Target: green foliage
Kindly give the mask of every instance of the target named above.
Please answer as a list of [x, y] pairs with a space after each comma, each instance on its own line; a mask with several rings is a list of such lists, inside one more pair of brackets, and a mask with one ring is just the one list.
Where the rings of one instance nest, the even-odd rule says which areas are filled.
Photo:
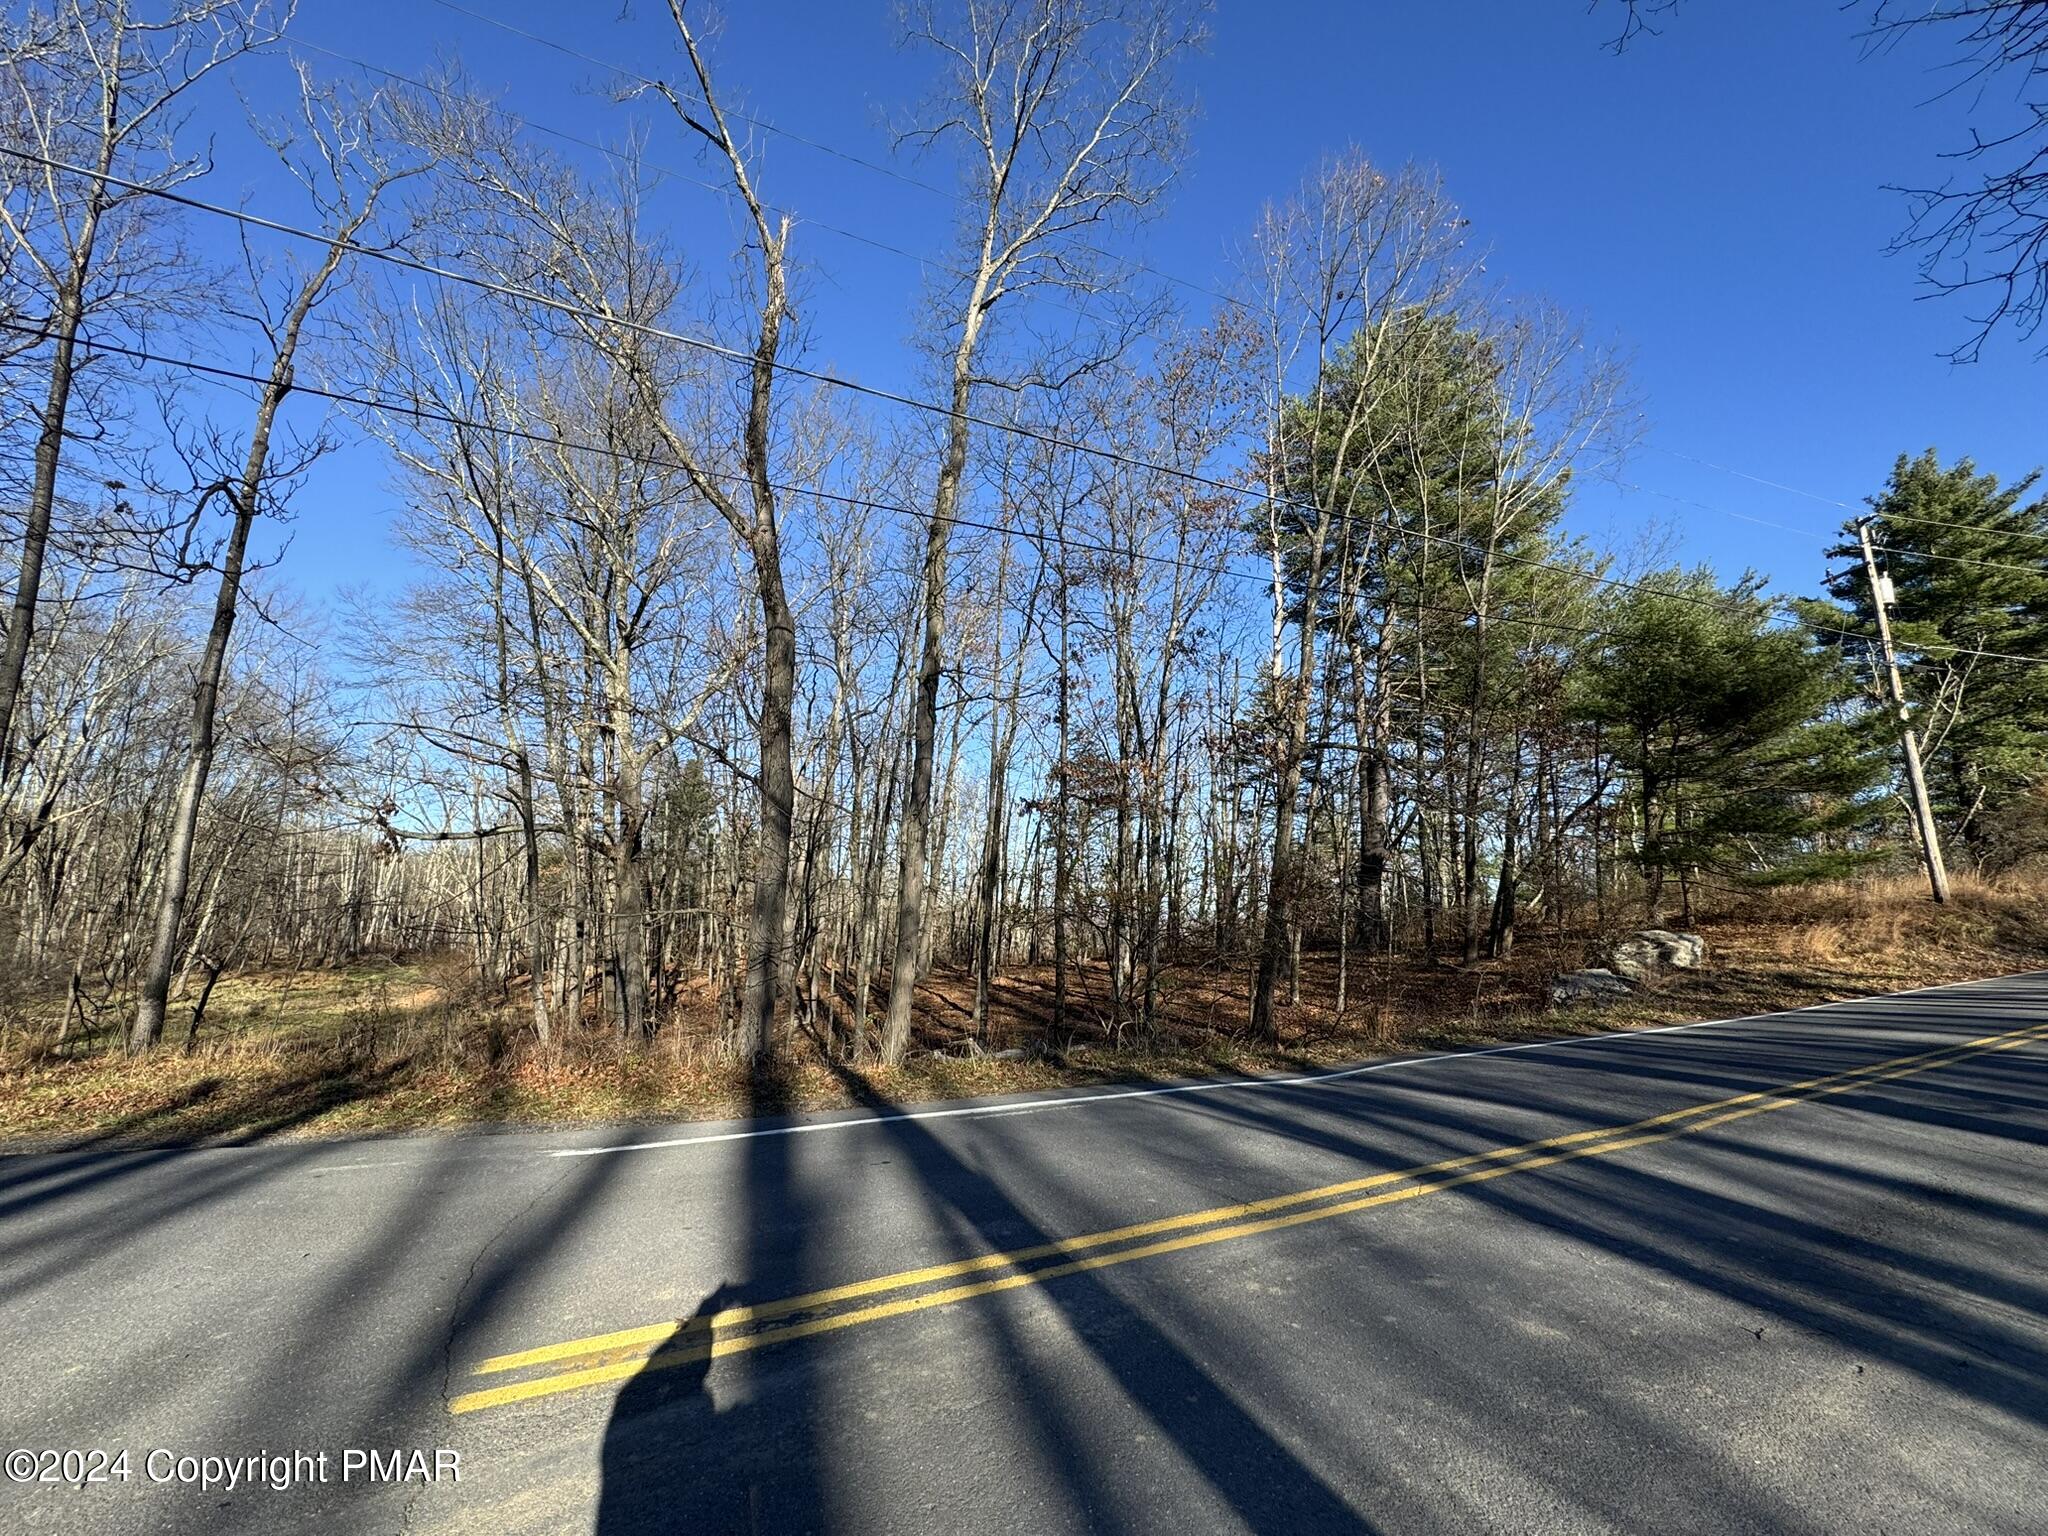
[[[1333, 513], [1320, 589], [1325, 619], [1347, 609], [1364, 636], [1393, 635], [1393, 643], [1375, 654], [1381, 687], [1413, 693], [1426, 671], [1431, 692], [1489, 713], [1520, 709], [1536, 652], [1562, 649], [1586, 602], [1598, 562], [1558, 529], [1570, 477], [1562, 474], [1538, 487], [1519, 479], [1523, 432], [1502, 404], [1502, 362], [1489, 338], [1452, 315], [1416, 311], [1395, 316], [1386, 331], [1358, 337], [1338, 352], [1313, 389], [1287, 401], [1277, 479], [1283, 503], [1272, 510], [1286, 581], [1301, 601], [1319, 508]], [[1350, 661], [1335, 653], [1327, 661], [1341, 675]]]
[[687, 852], [709, 835], [717, 809], [716, 794], [699, 759], [693, 757], [684, 760], [679, 773], [657, 789], [649, 821], [650, 833], [661, 837], [680, 852]]
[[1573, 681], [1571, 705], [1578, 719], [1601, 728], [1604, 741], [1635, 786], [1639, 860], [1650, 878], [1653, 909], [1666, 873], [1698, 869], [1761, 884], [1840, 876], [1867, 856], [1848, 850], [1841, 834], [1867, 816], [1864, 795], [1881, 769], [1838, 708], [1854, 689], [1844, 667], [1793, 631], [1774, 626], [1755, 577], [1722, 589], [1709, 571], [1670, 570], [1653, 575], [1612, 610], [1594, 650]]
[[[1562, 501], [1560, 486], [1535, 495], [1513, 482], [1516, 440], [1502, 433], [1500, 361], [1487, 339], [1452, 316], [1414, 311], [1395, 316], [1387, 331], [1361, 335], [1339, 351], [1313, 389], [1286, 402], [1277, 479], [1283, 502], [1273, 510], [1287, 576], [1298, 592], [1314, 544], [1315, 508], [1334, 515], [1325, 558], [1325, 602], [1342, 587], [1355, 591], [1363, 605], [1458, 617], [1470, 599], [1465, 584], [1482, 565], [1496, 564], [1496, 584], [1528, 570], [1526, 559], [1545, 557]], [[1498, 514], [1502, 505], [1514, 505], [1517, 515], [1503, 523]]]
[[[2040, 841], [2040, 787], [2048, 779], [2048, 554], [2048, 498], [2027, 501], [2037, 476], [2004, 487], [1966, 458], [1945, 469], [1932, 449], [1915, 458], [1900, 456], [1883, 493], [1871, 500], [1880, 560], [1897, 592], [1891, 622], [1928, 767], [1927, 775], [1938, 821], [1979, 866], [2009, 864]], [[1832, 552], [1843, 564], [1828, 589], [1838, 605], [1825, 619], [1873, 638], [1859, 650], [1874, 650], [1875, 620], [1858, 546], [1852, 537]], [[1876, 710], [1873, 726], [1888, 738], [1893, 727], [1887, 712]], [[1992, 650], [2021, 660], [1961, 654]]]

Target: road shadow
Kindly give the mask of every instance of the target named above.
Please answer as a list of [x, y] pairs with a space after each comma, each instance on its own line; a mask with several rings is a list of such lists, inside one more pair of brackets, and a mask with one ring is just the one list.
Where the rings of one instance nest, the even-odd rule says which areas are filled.
[[[682, 1336], [618, 1389], [601, 1442], [600, 1536], [839, 1529], [1109, 1529], [1232, 1526], [1264, 1531], [1372, 1531], [1367, 1515], [1407, 1529], [1384, 1443], [1347, 1445], [1327, 1403], [1287, 1397], [1317, 1378], [1321, 1358], [1260, 1360], [1235, 1373], [1216, 1322], [1252, 1305], [1232, 1294], [1206, 1308], [1183, 1287], [1082, 1273], [910, 1321], [712, 1360], [697, 1352], [719, 1311], [878, 1273], [887, 1263], [847, 1267], [859, 1224], [887, 1218], [872, 1160], [891, 1150], [926, 1218], [903, 1225], [944, 1258], [1022, 1246], [1130, 1219], [1129, 1179], [1098, 1156], [1080, 1209], [1047, 1202], [1088, 1144], [1060, 1117], [983, 1120], [972, 1137], [899, 1116], [849, 1137], [754, 1134], [736, 1154], [738, 1240], [729, 1261], [693, 1271], [694, 1308]], [[1806, 1127], [1800, 1138], [1738, 1130], [1677, 1142], [1685, 1159], [1595, 1157], [1445, 1197], [1516, 1235], [1554, 1234], [1615, 1271], [1737, 1307], [1769, 1327], [1822, 1336], [2026, 1426], [2048, 1426], [2047, 1290], [2025, 1260], [2041, 1243], [2044, 1216], [2016, 1188], [1950, 1189], [1936, 1160], [1859, 1166], [1859, 1157], [1913, 1134], [1971, 1138], [1969, 1156], [1999, 1164], [2043, 1144], [2048, 1084], [2037, 1048], [1975, 1057], [1741, 1126]], [[470, 1144], [444, 1141], [401, 1198], [351, 1210], [361, 1232], [306, 1269], [296, 1325], [230, 1346], [243, 1399], [223, 1422], [246, 1438], [332, 1425], [334, 1412], [424, 1445], [442, 1435], [455, 1365], [495, 1320], [531, 1310], [531, 1289], [583, 1234], [606, 1227], [628, 1160], [601, 1156], [556, 1164], [478, 1250], [437, 1271], [420, 1265], [477, 1194]], [[1257, 1165], [1256, 1147], [1296, 1143], [1306, 1166], [1346, 1177], [1512, 1142], [1518, 1113], [1564, 1131], [1626, 1119], [1619, 1090], [1631, 1081], [1697, 1099], [1755, 1089], [1926, 1046], [1912, 1039], [1848, 1041], [1698, 1041], [1672, 1056], [1618, 1043], [1499, 1060], [1502, 1071], [1358, 1079], [1370, 1094], [1304, 1086], [1166, 1096], [1112, 1148], [1135, 1160]], [[183, 1278], [176, 1257], [214, 1255], [204, 1218], [248, 1195], [292, 1210], [309, 1189], [280, 1181], [320, 1160], [317, 1145], [292, 1144], [189, 1157], [86, 1150], [0, 1192], [21, 1206], [0, 1241], [0, 1299], [54, 1296], [109, 1259]], [[202, 1357], [108, 1327], [97, 1344], [120, 1349], [124, 1399], [171, 1413]], [[1494, 1362], [1475, 1353], [1433, 1358], [1418, 1344], [1411, 1356], [1381, 1355], [1346, 1384], [1366, 1396], [1400, 1368], [1429, 1395], [1485, 1400]], [[1411, 1301], [1431, 1295], [1430, 1257], [1349, 1220], [1313, 1230]], [[1859, 1228], [1858, 1203], [1874, 1191], [1996, 1227], [1993, 1237]], [[1773, 1528], [1705, 1439], [1684, 1474], [1734, 1526]], [[157, 1528], [219, 1535], [282, 1528], [260, 1492], [229, 1508], [194, 1500]], [[1627, 1528], [1628, 1493], [1588, 1472], [1565, 1491]], [[943, 1401], [958, 1401], [957, 1444], [905, 1435]], [[1504, 1436], [1532, 1480], [1566, 1478], [1542, 1459], [1555, 1442]], [[1326, 1319], [1343, 1338], [1382, 1329], [1371, 1297]], [[1604, 1435], [1642, 1434], [1619, 1399], [1602, 1401]], [[753, 1084], [753, 1103], [781, 1105], [787, 1084], [766, 1068]], [[295, 1528], [369, 1528], [323, 1504]], [[850, 1072], [848, 1091], [884, 1116], [895, 1109]], [[628, 1249], [623, 1286], [660, 1278]], [[702, 1218], [676, 1195], [664, 1213], [680, 1225]], [[1496, 1408], [1481, 1424], [1530, 1424]], [[574, 1452], [588, 1475], [587, 1420]]]
[[[2012, 1201], [1947, 1187], [1934, 1169], [1917, 1179], [1865, 1165], [1863, 1156], [1910, 1128], [1964, 1133], [1987, 1143], [2044, 1144], [2043, 1100], [2015, 1089], [2038, 1064], [2017, 1053], [1983, 1053], [1894, 1084], [1878, 1081], [1812, 1104], [1846, 1129], [1815, 1148], [1788, 1146], [1767, 1133], [1798, 1122], [1764, 1121], [1671, 1144], [1676, 1161], [1651, 1156], [1573, 1158], [1554, 1170], [1466, 1185], [1452, 1198], [1533, 1232], [1541, 1230], [1837, 1343], [1996, 1410], [2048, 1427], [2048, 1353], [2021, 1320], [2048, 1318], [2048, 1290], [2025, 1272], [1998, 1271], [1958, 1248], [1924, 1245], [1856, 1229], [1860, 1206], [1839, 1215], [1814, 1199], [1816, 1186], [1833, 1187], [1902, 1211], [1917, 1203], [2001, 1229], [2003, 1239], [2031, 1251], [2048, 1232], [2042, 1213]], [[1549, 1085], [1526, 1077], [1509, 1091], [1413, 1081], [1376, 1084], [1370, 1119], [1286, 1093], [1176, 1106], [1186, 1114], [1291, 1141], [1378, 1171], [1420, 1156], [1466, 1156], [1498, 1135], [1498, 1114], [1515, 1107], [1609, 1125], [1601, 1079], [1635, 1076], [1688, 1091], [1756, 1088], [1752, 1076], [1726, 1074], [1717, 1062], [1599, 1062], [1588, 1054], [1548, 1061]], [[1817, 1054], [1779, 1068], [1793, 1079], [1825, 1070]], [[1389, 1136], [1429, 1151], [1389, 1156]], [[1966, 1114], [1952, 1104], [1973, 1103], [1996, 1114]]]
[[[802, 1286], [810, 1233], [818, 1216], [812, 1193], [794, 1175], [795, 1137], [769, 1134], [747, 1140], [737, 1217], [745, 1227], [745, 1283], [722, 1282], [704, 1298], [671, 1344], [655, 1352], [618, 1393], [607, 1422], [602, 1449], [596, 1536], [724, 1536], [728, 1533], [793, 1533], [831, 1528], [816, 1446], [815, 1354], [797, 1350], [748, 1375], [747, 1389], [722, 1406], [709, 1391], [709, 1319], [723, 1310]], [[749, 1104], [765, 1116], [784, 1101], [788, 1086], [776, 1061], [763, 1060], [748, 1075]]]
[[[862, 1477], [863, 1455], [883, 1459], [897, 1413], [923, 1417], [879, 1382], [871, 1394], [848, 1382], [847, 1350], [871, 1347], [849, 1335], [732, 1353], [712, 1380], [704, 1321], [724, 1308], [772, 1299], [838, 1279], [818, 1239], [861, 1174], [813, 1139], [769, 1133], [747, 1141], [745, 1159], [746, 1278], [705, 1296], [675, 1339], [630, 1378], [613, 1403], [603, 1440], [597, 1536], [823, 1531], [841, 1528], [959, 1529], [948, 1509], [959, 1477], [1018, 1475], [1012, 1529], [1119, 1529], [1141, 1505], [1088, 1414], [1077, 1417], [1060, 1361], [999, 1304], [963, 1314], [977, 1331], [963, 1368], [988, 1400], [953, 1445], [918, 1442], [915, 1486]], [[1242, 1406], [1233, 1387], [1216, 1379], [1136, 1308], [1092, 1276], [1076, 1274], [1035, 1290], [1063, 1314], [1062, 1339], [1080, 1341], [1090, 1362], [1238, 1523], [1255, 1530], [1371, 1533], [1375, 1528], [1317, 1471]], [[1002, 1247], [1046, 1241], [1055, 1235], [915, 1121], [896, 1119], [886, 1124], [895, 1159], [910, 1164], [915, 1190], [953, 1247]], [[973, 1443], [993, 1430], [1002, 1446], [1006, 1474], [978, 1465]], [[846, 1087], [871, 1110], [892, 1108], [849, 1070]], [[759, 1101], [776, 1102], [774, 1068], [762, 1069]]]
[[[1239, 1391], [1248, 1384], [1222, 1382], [1161, 1327], [1158, 1321], [1089, 1271], [1062, 1275], [1030, 1288], [1029, 1295], [1058, 1311], [1063, 1344], [1077, 1344], [1211, 1495], [1251, 1531], [1338, 1533], [1369, 1536], [1378, 1529], [1346, 1492], [1334, 1486], [1301, 1453], [1247, 1407]], [[1063, 1387], [1039, 1366], [1036, 1349], [1005, 1306], [997, 1302], [973, 1314], [1013, 1373], [1009, 1391], [1032, 1416], [1043, 1459], [1073, 1481], [1087, 1529], [1121, 1529], [1131, 1525], [1133, 1497], [1084, 1422], [1070, 1420]], [[897, 1118], [884, 1127], [919, 1172], [921, 1185], [939, 1223], [992, 1249], [1043, 1244], [1067, 1234], [1050, 1232], [1013, 1199], [999, 1181], [964, 1161], [921, 1121]], [[857, 1074], [841, 1067], [848, 1090], [878, 1111], [884, 1103]]]
[[[51, 1201], [69, 1198], [200, 1149], [245, 1148], [282, 1140], [337, 1108], [382, 1095], [396, 1082], [397, 1063], [306, 1074], [283, 1087], [260, 1094], [223, 1091], [222, 1079], [205, 1078], [167, 1101], [134, 1114], [90, 1136], [0, 1154], [0, 1217], [14, 1216]], [[218, 1126], [165, 1132], [162, 1125], [195, 1108], [219, 1103], [225, 1107]]]
[[[600, 1536], [645, 1536], [654, 1532], [758, 1529], [758, 1500], [753, 1490], [732, 1485], [705, 1486], [701, 1480], [677, 1478], [674, 1465], [679, 1441], [686, 1441], [683, 1424], [717, 1416], [705, 1386], [711, 1362], [708, 1350], [657, 1352], [617, 1395], [604, 1435], [601, 1454], [601, 1484], [594, 1531]], [[701, 1301], [678, 1335], [701, 1346], [708, 1332], [709, 1319], [738, 1300], [735, 1288], [723, 1282]]]

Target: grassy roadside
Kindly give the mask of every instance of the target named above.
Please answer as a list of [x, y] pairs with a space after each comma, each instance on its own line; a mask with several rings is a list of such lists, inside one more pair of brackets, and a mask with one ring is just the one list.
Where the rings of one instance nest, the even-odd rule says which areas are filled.
[[1526, 940], [1509, 963], [1461, 969], [1405, 961], [1353, 966], [1346, 1018], [1334, 1017], [1334, 964], [1326, 955], [1305, 960], [1300, 1003], [1285, 1010], [1278, 1045], [1243, 1037], [1244, 966], [1177, 971], [1159, 1032], [1140, 1042], [1083, 1030], [1059, 1042], [1046, 1041], [1029, 979], [1008, 988], [993, 1043], [1032, 1043], [1023, 1060], [962, 1054], [960, 978], [936, 977], [920, 1018], [919, 1050], [899, 1068], [828, 1062], [805, 1040], [764, 1079], [719, 1054], [706, 1019], [685, 1019], [639, 1050], [590, 1031], [552, 1052], [488, 1046], [507, 1014], [463, 996], [456, 965], [374, 963], [316, 975], [239, 977], [220, 983], [198, 1044], [134, 1062], [110, 1051], [78, 1056], [55, 1051], [48, 1018], [17, 1020], [0, 1039], [0, 1145], [183, 1144], [491, 1126], [536, 1126], [732, 1117], [791, 1109], [924, 1101], [1097, 1083], [1316, 1068], [1387, 1055], [1739, 1015], [2048, 966], [2048, 882], [1961, 883], [1951, 907], [1934, 909], [1910, 881], [1880, 881], [1775, 893], [1698, 922], [1712, 947], [1711, 965], [1602, 1008], [1550, 1009], [1544, 999], [1549, 976], [1585, 962], [1586, 940]]

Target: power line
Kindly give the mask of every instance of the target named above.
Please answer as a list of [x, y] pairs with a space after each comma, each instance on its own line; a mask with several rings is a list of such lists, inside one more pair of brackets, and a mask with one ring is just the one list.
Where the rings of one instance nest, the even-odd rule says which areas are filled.
[[[459, 415], [431, 407], [295, 383], [293, 391], [324, 400], [601, 457], [680, 472], [685, 466], [655, 457], [640, 457], [607, 445], [587, 443]], [[1063, 532], [1057, 536], [1062, 547], [1136, 563], [1145, 563], [1248, 582], [1264, 591], [1270, 588], [1270, 576], [1233, 567], [1072, 538]], [[228, 381], [263, 384], [264, 377], [227, 367], [81, 337], [80, 347]], [[771, 481], [771, 488], [784, 495], [813, 497], [860, 510], [884, 512], [919, 521], [935, 514], [878, 499]], [[1611, 632], [1517, 616], [1488, 614], [1487, 621], [1589, 638], [1607, 638]], [[951, 526], [1043, 543], [1043, 534], [954, 514], [941, 519]], [[1469, 608], [1418, 602], [1400, 605], [1402, 609], [1467, 619], [1477, 618]], [[1718, 607], [1712, 600], [1627, 582], [1631, 590]], [[746, 485], [746, 477], [730, 471], [707, 470], [708, 475], [734, 485]], [[1579, 567], [1551, 566], [1601, 583], [1616, 584], [1619, 579], [1593, 576]], [[0, 320], [0, 329], [31, 330]]]
[[1821, 541], [1825, 541], [1836, 536], [1821, 531], [1777, 522], [1724, 508], [1692, 498], [1630, 482], [1623, 487], [1633, 492], [1652, 496], [1680, 505]]
[[1915, 549], [1884, 543], [1874, 543], [1873, 548], [1879, 552], [1896, 555], [1902, 559], [1916, 561], [1927, 561], [2008, 572], [2039, 577], [2048, 574], [2048, 562], [2032, 565], [2024, 565]]
[[[425, 275], [473, 287], [507, 298], [694, 348], [751, 369], [756, 363], [753, 355], [727, 345], [626, 318], [379, 247], [367, 246], [189, 196], [0, 145], [0, 153], [72, 174], [120, 186], [254, 227], [380, 260]], [[1180, 469], [1015, 422], [1002, 421], [778, 360], [768, 365], [775, 371], [1055, 448], [1238, 497], [1247, 495], [1247, 487], [1192, 470]], [[1613, 588], [1726, 609], [1727, 601], [1697, 597], [1612, 577], [1594, 577], [1595, 582]], [[1493, 548], [1491, 556], [1506, 563], [1582, 576], [1580, 568]], [[1470, 552], [1473, 541], [1406, 529], [1401, 537]], [[1273, 505], [1322, 517], [1323, 509], [1299, 498], [1273, 497]], [[1338, 525], [1348, 527], [1358, 521], [1352, 514], [1336, 515]], [[223, 377], [250, 377], [223, 370], [214, 370]]]
[[[2023, 539], [2048, 543], [2048, 534], [2018, 529], [2002, 529], [1891, 511], [1883, 511], [1875, 514], [1881, 522], [1905, 522], [1976, 534], [2001, 539]], [[1914, 551], [1915, 555], [1925, 558], [1945, 558]], [[1959, 560], [1964, 557], [1944, 557]]]
[[[1840, 534], [1780, 523], [1662, 490], [1629, 483], [1626, 489], [1701, 510], [1827, 543], [1842, 538]], [[1979, 568], [1993, 569], [2038, 576], [2048, 573], [2048, 565], [2029, 566], [1880, 543], [1874, 543], [1873, 548], [1882, 553], [1895, 553], [1903, 558]], [[1944, 524], [1951, 527], [1967, 528], [1971, 525]], [[1840, 552], [1848, 552], [1849, 546], [1839, 545]]]
[[[119, 186], [264, 230], [343, 249], [425, 275], [470, 286], [516, 301], [523, 301], [708, 352], [732, 363], [753, 367], [754, 356], [727, 345], [626, 318], [379, 247], [366, 246], [173, 191], [63, 162], [0, 144], [0, 153], [65, 173]], [[1246, 495], [1246, 487], [1194, 471], [1173, 467], [1015, 422], [1004, 422], [779, 360], [770, 365], [774, 370], [898, 405], [1016, 436], [1048, 446], [1236, 496]], [[1698, 597], [1619, 578], [1596, 576], [1589, 578], [1601, 586], [1725, 610], [1726, 600]], [[1580, 568], [1495, 549], [1489, 554], [1505, 562], [1582, 577], [1587, 574]], [[148, 359], [260, 384], [266, 382], [256, 376], [160, 356]], [[1472, 541], [1403, 529], [1401, 537], [1470, 551]], [[2032, 662], [2040, 659], [1941, 645], [1942, 651]], [[1275, 505], [1322, 516], [1322, 509], [1297, 498], [1272, 498]], [[298, 386], [343, 402], [367, 406], [370, 402]], [[876, 510], [890, 510], [916, 517], [937, 515], [869, 503]], [[794, 494], [825, 494], [814, 488], [773, 487]], [[6, 328], [40, 336], [41, 331], [8, 323]], [[1346, 528], [1358, 520], [1347, 513], [1336, 520]], [[499, 430], [483, 423], [467, 423], [479, 430]], [[1127, 558], [1138, 558], [1135, 552], [1111, 551]], [[976, 526], [966, 520], [946, 519], [967, 526]], [[739, 482], [739, 476], [723, 475], [728, 481]]]
[[1650, 444], [1659, 452], [1761, 485], [1805, 498], [1860, 515], [1865, 510], [1852, 504], [1715, 462], [1659, 444]]
[[[1661, 445], [1652, 443], [1651, 447], [1657, 451], [1725, 474], [1846, 511], [1858, 517], [1868, 514], [1870, 509], [1784, 483]], [[2003, 538], [2014, 538], [2048, 542], [2048, 534], [2022, 530], [1994, 529], [1972, 524], [1894, 511], [1878, 511], [1879, 520], [1911, 523]], [[1947, 558], [1961, 562], [1963, 557], [1925, 556], [1929, 558]]]
[[[334, 403], [377, 411], [637, 465], [682, 472], [684, 465], [655, 456], [638, 456], [609, 445], [585, 442], [458, 414], [434, 407], [297, 383], [292, 391]], [[1241, 569], [1073, 538], [1063, 532], [1057, 535], [1062, 546], [1119, 560], [1158, 564], [1190, 572], [1247, 581], [1265, 590], [1271, 586], [1269, 576]], [[81, 348], [232, 382], [262, 384], [265, 377], [241, 370], [89, 338], [79, 338]], [[817, 498], [857, 510], [884, 512], [919, 521], [936, 515], [928, 511], [817, 487], [770, 481], [770, 488], [782, 495]], [[938, 519], [954, 527], [1043, 542], [1042, 534], [955, 514]], [[1553, 629], [1582, 636], [1606, 633], [1497, 614], [1490, 621]], [[1473, 617], [1468, 608], [1427, 604], [1403, 606], [1439, 614]], [[748, 483], [743, 474], [707, 468], [706, 475], [739, 487]], [[1687, 595], [1631, 584], [1638, 590], [1684, 599]], [[31, 333], [35, 329], [0, 320], [0, 328]], [[1552, 566], [1563, 572], [1578, 568]]]
[[[297, 383], [294, 390], [323, 400], [624, 462], [682, 472], [685, 466], [653, 456], [638, 456], [608, 445], [588, 443], [461, 415], [413, 402], [396, 401]], [[1071, 538], [1061, 531], [1059, 542], [1095, 554], [1254, 583], [1264, 590], [1270, 589], [1270, 576], [1234, 567]], [[81, 347], [230, 381], [262, 385], [266, 378], [249, 372], [81, 337]], [[1725, 611], [1731, 600], [1704, 597], [1591, 572], [1585, 568], [1513, 557], [1542, 568], [1646, 596]], [[883, 500], [771, 480], [771, 488], [784, 495], [817, 498], [859, 510], [883, 512], [919, 521], [935, 514]], [[1571, 634], [1583, 638], [1611, 638], [1611, 631], [1494, 613], [1485, 621]], [[2048, 666], [2047, 659], [1932, 642], [1914, 649]], [[1043, 534], [953, 514], [943, 519], [948, 525], [1043, 543]], [[1477, 620], [1470, 607], [1417, 603], [1397, 605], [1402, 609]], [[1790, 615], [1812, 631], [1868, 642], [1874, 638], [1861, 631], [1815, 623], [1796, 614]], [[746, 483], [742, 474], [709, 468], [707, 475], [738, 486]], [[35, 329], [0, 320], [0, 328], [26, 332]], [[1432, 538], [1401, 529], [1395, 538]], [[1788, 599], [1770, 599], [1765, 606], [1784, 609]]]

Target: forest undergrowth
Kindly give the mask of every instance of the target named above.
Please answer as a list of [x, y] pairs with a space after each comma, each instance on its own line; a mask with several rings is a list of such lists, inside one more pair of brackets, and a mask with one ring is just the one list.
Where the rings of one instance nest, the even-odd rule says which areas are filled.
[[1547, 988], [1556, 973], [1599, 960], [1600, 935], [1531, 930], [1507, 960], [1464, 967], [1412, 955], [1349, 957], [1344, 1013], [1335, 1010], [1337, 958], [1330, 950], [1302, 955], [1298, 998], [1279, 1009], [1280, 1040], [1255, 1040], [1247, 1026], [1251, 963], [1190, 954], [1170, 970], [1151, 1032], [1109, 1026], [1104, 969], [1080, 968], [1066, 1027], [1052, 1029], [1050, 967], [1012, 967], [993, 990], [985, 1040], [971, 1031], [972, 974], [938, 969], [920, 989], [913, 1052], [894, 1068], [825, 1044], [814, 1029], [787, 1027], [768, 1069], [751, 1069], [723, 1046], [713, 998], [690, 999], [649, 1043], [634, 1046], [597, 1027], [566, 1031], [546, 1050], [521, 1031], [520, 999], [482, 996], [458, 957], [391, 958], [330, 971], [241, 974], [217, 985], [197, 1040], [139, 1059], [65, 1021], [61, 999], [16, 1009], [0, 1023], [0, 1140], [16, 1146], [222, 1142], [495, 1126], [545, 1126], [730, 1117], [883, 1102], [896, 1104], [1112, 1082], [1313, 1069], [1380, 1056], [1726, 1017], [2048, 966], [2048, 871], [1990, 881], [1959, 879], [1950, 905], [1936, 908], [1910, 877], [1832, 883], [1747, 895], [1696, 917], [1711, 957], [1700, 972], [1672, 972], [1614, 1004], [1554, 1009]]

